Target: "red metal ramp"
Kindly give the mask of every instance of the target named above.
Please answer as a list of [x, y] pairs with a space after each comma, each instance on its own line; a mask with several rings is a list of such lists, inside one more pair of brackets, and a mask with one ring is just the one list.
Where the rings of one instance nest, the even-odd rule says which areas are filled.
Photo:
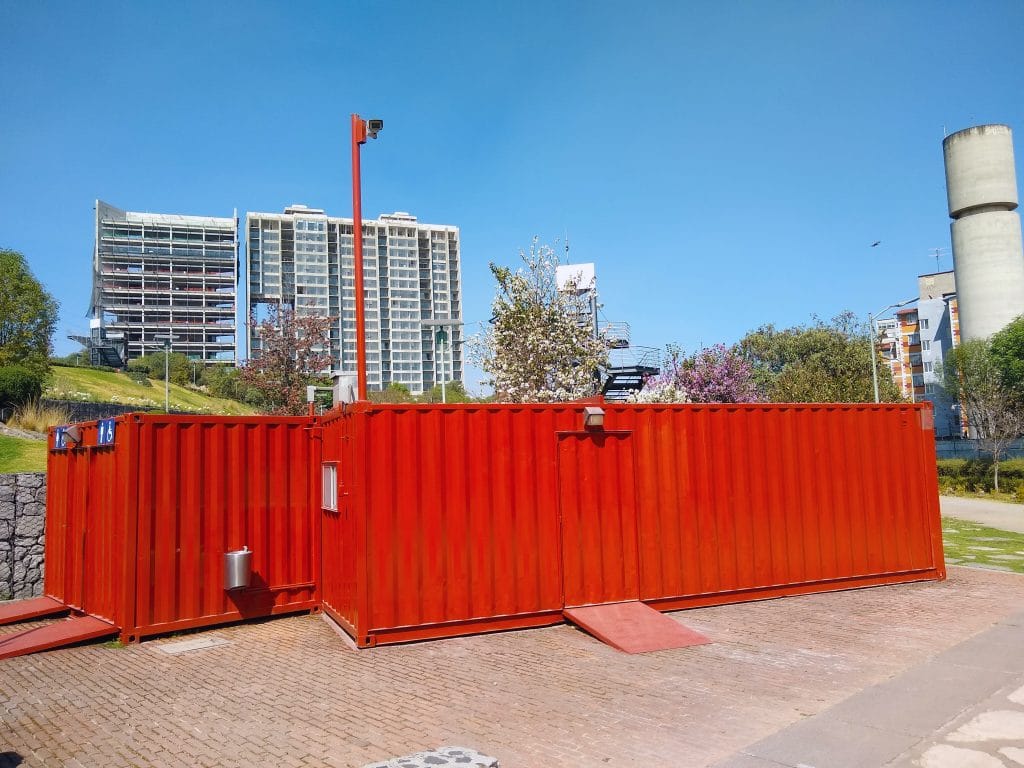
[[710, 639], [700, 633], [688, 628], [639, 601], [624, 602], [563, 609], [563, 615], [573, 623], [603, 642], [625, 653], [639, 653], [678, 648], [710, 643]]
[[17, 633], [0, 636], [0, 659], [4, 659], [59, 647], [114, 634], [119, 631], [118, 627], [101, 619], [89, 615], [72, 617], [50, 624], [34, 627]]
[[12, 624], [62, 613], [69, 610], [68, 606], [50, 597], [38, 597], [29, 599], [11, 601], [0, 603], [0, 625]]

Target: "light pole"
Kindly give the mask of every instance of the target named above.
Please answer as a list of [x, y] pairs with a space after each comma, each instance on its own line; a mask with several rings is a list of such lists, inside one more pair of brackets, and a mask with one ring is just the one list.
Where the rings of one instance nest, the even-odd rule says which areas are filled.
[[450, 319], [439, 319], [437, 320], [421, 320], [420, 325], [426, 327], [433, 327], [437, 328], [434, 338], [435, 343], [440, 345], [440, 375], [441, 381], [442, 403], [446, 403], [445, 357], [445, 342], [447, 338], [447, 333], [445, 329], [449, 327], [455, 327], [463, 325], [462, 321]]
[[364, 120], [354, 112], [351, 116], [352, 151], [353, 225], [354, 286], [355, 298], [357, 387], [357, 398], [364, 402], [367, 398], [363, 268], [363, 251], [362, 234], [360, 146], [366, 142], [368, 137], [375, 139], [379, 131], [383, 129], [383, 121], [378, 119]]
[[[880, 402], [877, 367], [877, 357], [876, 340], [877, 330], [875, 322], [877, 316], [891, 309], [898, 308], [919, 300], [915, 297], [898, 303], [891, 304], [872, 314], [868, 313], [869, 327], [869, 337], [873, 382], [874, 401], [876, 404]], [[913, 372], [912, 375], [911, 387], [913, 391]]]
[[[169, 335], [165, 336], [154, 336], [153, 339], [163, 339], [162, 349], [164, 350], [165, 358], [165, 413], [169, 413], [169, 356], [171, 349], [172, 336]], [[145, 345], [154, 348], [161, 348], [160, 345], [151, 344]]]

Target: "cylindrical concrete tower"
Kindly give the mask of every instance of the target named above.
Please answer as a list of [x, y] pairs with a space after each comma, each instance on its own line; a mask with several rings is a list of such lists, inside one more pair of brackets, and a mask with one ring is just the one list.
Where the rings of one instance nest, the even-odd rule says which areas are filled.
[[983, 125], [966, 129], [950, 135], [943, 141], [949, 214], [952, 219], [951, 230], [961, 337], [965, 340], [990, 337], [1024, 312], [1024, 253], [1019, 215], [1014, 212], [1018, 204], [1011, 129], [1004, 125]]

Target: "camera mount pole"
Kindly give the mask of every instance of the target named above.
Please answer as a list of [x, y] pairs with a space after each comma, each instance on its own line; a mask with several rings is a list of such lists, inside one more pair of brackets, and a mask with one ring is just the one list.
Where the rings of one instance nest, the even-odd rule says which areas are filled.
[[[363, 247], [361, 206], [361, 186], [360, 145], [366, 143], [367, 137], [366, 123], [354, 112], [351, 116], [352, 148], [352, 177], [354, 279], [356, 338], [357, 399], [361, 401], [367, 400], [367, 381], [364, 300]], [[343, 330], [338, 342], [343, 344]], [[342, 315], [344, 316], [344, 303], [342, 299]], [[342, 316], [341, 328], [345, 324]]]

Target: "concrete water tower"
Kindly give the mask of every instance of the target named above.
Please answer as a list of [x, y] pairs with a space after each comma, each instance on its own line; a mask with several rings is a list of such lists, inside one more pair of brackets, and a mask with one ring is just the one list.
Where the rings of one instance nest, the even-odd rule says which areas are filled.
[[1024, 312], [1024, 253], [1019, 215], [1015, 212], [1018, 202], [1011, 129], [1007, 125], [978, 125], [949, 135], [943, 140], [949, 214], [952, 219], [951, 231], [961, 336], [964, 340], [988, 338]]

